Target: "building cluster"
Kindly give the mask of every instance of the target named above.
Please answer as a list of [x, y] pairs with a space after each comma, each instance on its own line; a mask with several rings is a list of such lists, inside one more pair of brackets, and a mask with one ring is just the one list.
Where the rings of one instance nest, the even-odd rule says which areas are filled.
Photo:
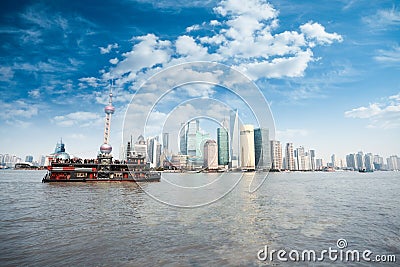
[[15, 155], [5, 154], [0, 154], [0, 169], [13, 168], [18, 163], [27, 163], [33, 166], [44, 166], [45, 164], [45, 156], [40, 156], [39, 160], [34, 160], [34, 157], [31, 155], [27, 155], [25, 158], [25, 162], [22, 158]]
[[182, 123], [179, 132], [179, 146], [178, 153], [172, 153], [169, 149], [169, 133], [163, 133], [162, 142], [156, 137], [145, 139], [141, 134], [135, 143], [131, 139], [124, 150], [124, 157], [127, 158], [133, 153], [139, 154], [145, 157], [151, 168], [157, 168], [187, 170], [196, 170], [200, 169], [215, 170], [271, 170], [281, 170], [285, 169], [290, 170], [315, 170], [323, 168], [322, 159], [315, 159], [315, 150], [306, 150], [302, 147], [294, 149], [292, 143], [287, 143], [283, 154], [280, 141], [269, 139], [269, 129], [263, 128], [256, 128], [251, 124], [240, 125], [238, 110], [230, 112], [229, 120], [224, 119], [221, 123], [221, 127], [216, 129], [217, 140], [212, 140], [209, 133], [201, 130], [199, 120], [195, 119], [186, 123]]
[[400, 170], [400, 157], [393, 155], [386, 159], [386, 161], [379, 155], [375, 155], [371, 153], [367, 153], [365, 154], [361, 151], [357, 153], [348, 154], [346, 157], [346, 162], [347, 168], [355, 170], [364, 170], [368, 171], [381, 170]]

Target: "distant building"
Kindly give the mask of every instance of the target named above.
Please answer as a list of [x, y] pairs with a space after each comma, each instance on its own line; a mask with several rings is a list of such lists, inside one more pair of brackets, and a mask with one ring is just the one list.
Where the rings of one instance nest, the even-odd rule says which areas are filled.
[[229, 164], [229, 137], [228, 130], [225, 128], [217, 128], [217, 135], [218, 155], [218, 165], [222, 165], [224, 166]]
[[242, 169], [253, 170], [255, 169], [255, 153], [254, 132], [254, 126], [252, 125], [243, 125], [243, 126], [240, 132], [240, 149], [241, 153], [240, 155], [241, 161], [240, 165]]
[[135, 144], [134, 145], [134, 152], [138, 155], [144, 156], [146, 161], [148, 160], [147, 149], [147, 145], [145, 140], [143, 136], [141, 135], [140, 135], [137, 140]]
[[335, 168], [337, 165], [336, 161], [336, 157], [335, 154], [332, 154], [331, 157], [331, 167]]
[[303, 146], [300, 146], [300, 147], [296, 149], [295, 154], [295, 160], [297, 167], [296, 169], [299, 170], [307, 170], [306, 165], [306, 159], [305, 150]]
[[348, 168], [351, 168], [355, 170], [357, 169], [357, 159], [355, 154], [350, 154], [346, 156], [346, 164]]
[[186, 146], [187, 148], [186, 155], [191, 156], [196, 156], [197, 147], [197, 133], [199, 130], [199, 121], [198, 119], [190, 121], [187, 125], [186, 140]]
[[179, 145], [179, 151], [181, 155], [186, 155], [187, 153], [187, 145], [186, 134], [187, 128], [185, 123], [181, 123], [181, 127], [179, 135], [180, 136]]
[[207, 140], [204, 144], [204, 168], [206, 168], [210, 170], [214, 169], [214, 170], [218, 169], [218, 147], [217, 143], [213, 140]]
[[372, 171], [374, 170], [373, 157], [372, 153], [367, 153], [365, 156], [365, 169], [368, 171]]
[[161, 144], [159, 141], [158, 135], [157, 137], [151, 138], [148, 139], [147, 144], [147, 148], [148, 162], [150, 163], [150, 167], [155, 168], [159, 167], [161, 166], [160, 162], [161, 150]]
[[229, 142], [230, 148], [230, 156], [231, 164], [230, 168], [239, 168], [240, 166], [240, 157], [241, 153], [240, 148], [240, 129], [238, 112], [237, 108], [236, 110], [230, 112], [230, 123], [229, 127], [230, 135], [229, 133], [230, 138]]
[[316, 159], [316, 170], [320, 170], [324, 167], [323, 164], [323, 160], [321, 159]]
[[255, 165], [257, 169], [271, 169], [271, 151], [269, 137], [269, 130], [265, 128], [259, 128], [254, 130], [254, 149], [255, 161]]
[[292, 143], [287, 143], [286, 145], [285, 152], [286, 166], [285, 166], [287, 170], [295, 170], [294, 152], [293, 145]]
[[387, 165], [389, 170], [400, 170], [400, 158], [398, 156], [394, 155], [387, 158]]
[[357, 153], [356, 158], [356, 166], [358, 170], [362, 170], [365, 169], [365, 161], [363, 151], [362, 153], [361, 151]]
[[270, 142], [271, 153], [271, 157], [272, 169], [279, 170], [283, 169], [282, 162], [282, 150], [281, 146], [280, 141], [272, 140]]
[[317, 169], [316, 164], [315, 154], [315, 150], [311, 150], [309, 151], [310, 153], [310, 168], [311, 170], [315, 170]]
[[28, 154], [25, 158], [25, 162], [26, 162], [29, 163], [27, 162], [32, 163], [33, 161], [33, 156], [29, 155]]

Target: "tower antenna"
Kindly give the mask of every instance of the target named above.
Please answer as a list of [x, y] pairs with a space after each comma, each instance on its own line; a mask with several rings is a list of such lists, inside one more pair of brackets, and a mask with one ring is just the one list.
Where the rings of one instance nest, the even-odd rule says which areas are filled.
[[112, 115], [115, 111], [115, 109], [113, 105], [112, 104], [112, 99], [113, 95], [112, 93], [113, 85], [113, 81], [112, 79], [110, 83], [109, 96], [109, 100], [108, 105], [104, 107], [106, 108], [104, 110], [106, 114], [105, 121], [104, 134], [103, 143], [100, 148], [101, 153], [106, 154], [110, 154], [112, 150], [112, 146], [109, 144], [109, 140], [111, 127], [111, 119]]

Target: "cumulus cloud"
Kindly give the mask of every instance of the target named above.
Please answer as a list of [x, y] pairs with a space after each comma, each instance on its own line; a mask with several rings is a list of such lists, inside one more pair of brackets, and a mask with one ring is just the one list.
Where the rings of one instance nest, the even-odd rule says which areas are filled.
[[[120, 59], [114, 58], [111, 63], [115, 65], [109, 71], [104, 73], [103, 78], [107, 79], [112, 77], [119, 78], [121, 82], [137, 82], [143, 80], [163, 68], [184, 62], [201, 60], [219, 62], [230, 65], [243, 71], [255, 80], [265, 78], [302, 77], [310, 62], [314, 61], [313, 48], [317, 45], [329, 45], [343, 40], [339, 34], [327, 32], [324, 26], [316, 22], [309, 22], [300, 26], [299, 31], [287, 31], [275, 33], [278, 26], [278, 18], [279, 12], [268, 2], [261, 0], [250, 0], [246, 1], [234, 0], [223, 0], [213, 9], [217, 18], [209, 21], [187, 27], [186, 34], [182, 35], [171, 41], [162, 39], [154, 34], [149, 34], [132, 38], [135, 43], [131, 51], [124, 53]], [[190, 32], [201, 29], [201, 35], [192, 36]]]
[[348, 111], [344, 113], [345, 117], [350, 118], [366, 119], [369, 121], [368, 128], [384, 128], [382, 129], [399, 128], [400, 126], [400, 93], [386, 98], [381, 102], [375, 103], [371, 103], [367, 106], [358, 107]]
[[325, 27], [318, 23], [309, 22], [305, 24], [300, 26], [300, 29], [302, 33], [304, 33], [305, 37], [310, 40], [314, 40], [318, 44], [331, 44], [335, 41], [342, 42], [343, 40], [341, 36], [339, 34], [335, 33], [328, 33], [325, 31]]

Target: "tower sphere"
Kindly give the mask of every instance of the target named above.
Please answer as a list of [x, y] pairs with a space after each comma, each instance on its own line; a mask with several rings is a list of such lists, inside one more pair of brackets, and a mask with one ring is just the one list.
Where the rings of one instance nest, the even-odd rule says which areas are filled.
[[115, 108], [111, 105], [107, 105], [105, 108], [105, 113], [108, 114], [113, 114], [115, 112]]
[[112, 150], [112, 146], [108, 144], [102, 144], [100, 148], [100, 152], [106, 154], [110, 154]]

